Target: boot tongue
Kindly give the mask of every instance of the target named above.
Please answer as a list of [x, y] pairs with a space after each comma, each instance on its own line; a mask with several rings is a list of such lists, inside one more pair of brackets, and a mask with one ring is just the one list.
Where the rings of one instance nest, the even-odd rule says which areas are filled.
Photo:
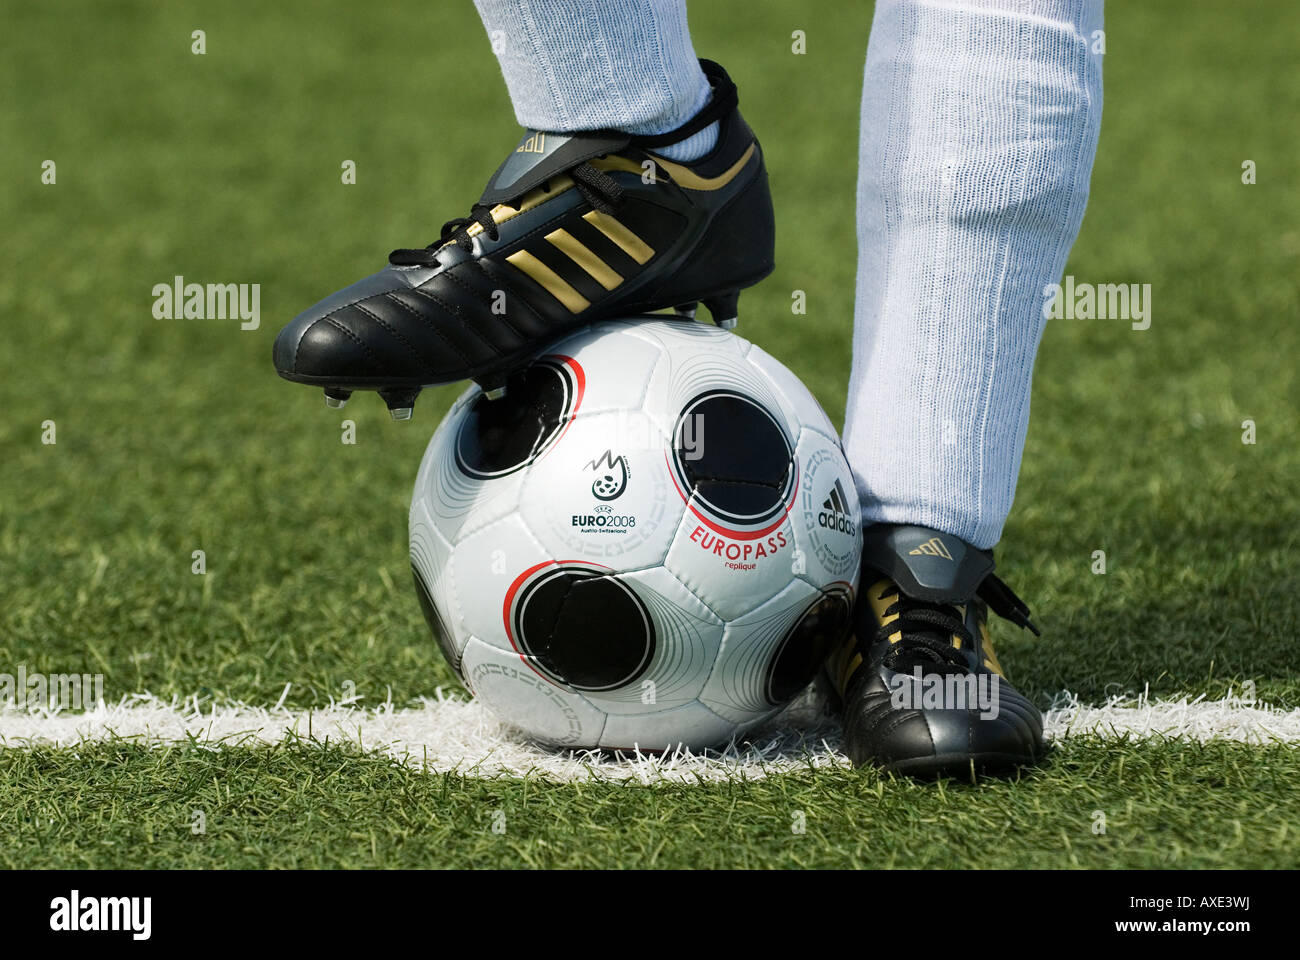
[[625, 149], [630, 144], [630, 136], [612, 131], [581, 132], [562, 134], [531, 130], [526, 131], [514, 151], [510, 153], [490, 179], [479, 202], [490, 206], [500, 203], [508, 203], [578, 164], [593, 158]]
[[972, 597], [982, 581], [991, 573], [994, 564], [991, 552], [976, 549], [956, 537], [925, 527], [904, 525], [876, 524], [864, 529], [863, 566], [892, 579], [906, 596], [932, 602], [963, 604]]

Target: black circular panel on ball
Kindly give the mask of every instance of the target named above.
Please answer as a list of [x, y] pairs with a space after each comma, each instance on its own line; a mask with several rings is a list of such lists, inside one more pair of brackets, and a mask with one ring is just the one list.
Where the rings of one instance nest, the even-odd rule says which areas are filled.
[[455, 446], [456, 462], [461, 471], [474, 478], [487, 479], [512, 473], [531, 462], [555, 437], [572, 412], [574, 385], [568, 373], [562, 366], [549, 362], [539, 362], [509, 377], [505, 396], [492, 401], [483, 394], [476, 398], [461, 423]]
[[773, 705], [784, 704], [793, 698], [811, 682], [830, 654], [846, 637], [850, 627], [852, 602], [847, 590], [836, 590], [824, 594], [807, 609], [783, 639], [774, 656], [768, 675], [766, 696]]
[[634, 681], [649, 665], [656, 645], [653, 624], [640, 598], [623, 581], [583, 569], [561, 569], [552, 571], [529, 586], [518, 603], [515, 615], [516, 641], [522, 652], [533, 658], [540, 668], [559, 682], [579, 690], [596, 691], [616, 689]]
[[426, 584], [418, 569], [413, 564], [411, 568], [415, 583], [420, 607], [426, 622], [438, 643], [444, 658], [462, 680], [461, 662], [455, 648], [451, 633]]
[[792, 479], [792, 451], [784, 430], [764, 407], [751, 398], [731, 392], [720, 391], [701, 395], [690, 402], [680, 414], [674, 436], [674, 461], [680, 477], [691, 491], [720, 517], [738, 523], [751, 524], [774, 518], [784, 507]]

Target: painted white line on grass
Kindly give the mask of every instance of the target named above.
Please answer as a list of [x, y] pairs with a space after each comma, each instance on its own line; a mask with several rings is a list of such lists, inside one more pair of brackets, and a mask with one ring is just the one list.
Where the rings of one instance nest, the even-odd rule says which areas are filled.
[[[477, 702], [451, 698], [427, 699], [402, 709], [387, 703], [371, 710], [345, 703], [306, 712], [235, 704], [218, 707], [193, 699], [165, 701], [142, 693], [84, 714], [53, 714], [0, 709], [0, 747], [19, 749], [39, 745], [73, 748], [88, 743], [122, 740], [153, 746], [187, 743], [211, 750], [298, 740], [350, 744], [417, 767], [483, 777], [536, 775], [555, 780], [712, 781], [759, 777], [803, 768], [845, 766], [839, 726], [811, 693], [800, 699], [776, 721], [744, 743], [725, 750], [655, 756], [605, 756], [584, 752], [551, 752], [521, 740]], [[1054, 739], [1085, 736], [1237, 741], [1250, 744], [1300, 743], [1300, 710], [1286, 711], [1238, 699], [1169, 701], [1116, 698], [1101, 706], [1087, 706], [1064, 694], [1046, 716], [1047, 735]]]

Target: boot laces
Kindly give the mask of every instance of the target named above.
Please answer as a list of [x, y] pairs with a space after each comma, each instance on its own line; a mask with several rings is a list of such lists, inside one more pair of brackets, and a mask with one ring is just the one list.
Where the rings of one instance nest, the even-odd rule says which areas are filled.
[[[438, 240], [423, 248], [405, 248], [394, 250], [389, 256], [389, 263], [395, 266], [412, 266], [435, 267], [440, 265], [435, 253], [447, 244], [453, 242], [469, 253], [474, 249], [470, 230], [476, 223], [493, 242], [499, 238], [499, 228], [492, 215], [492, 207], [482, 203], [474, 203], [469, 216], [455, 218], [444, 223]], [[622, 203], [624, 191], [621, 185], [607, 174], [597, 169], [587, 162], [582, 162], [567, 171], [585, 200], [598, 212], [612, 215]], [[549, 192], [549, 181], [542, 188]]]
[[950, 604], [921, 600], [904, 595], [895, 583], [882, 594], [882, 599], [893, 596], [895, 600], [884, 611], [885, 618], [896, 614], [895, 619], [880, 626], [874, 638], [876, 643], [889, 641], [897, 636], [884, 660], [885, 666], [892, 670], [906, 672], [923, 663], [941, 666], [965, 667], [966, 662], [961, 652], [952, 642], [954, 636], [960, 638], [964, 647], [972, 642], [971, 635], [956, 607]]
[[[966, 669], [970, 667], [961, 650], [973, 648], [974, 639], [960, 610], [953, 604], [923, 600], [904, 595], [895, 583], [882, 594], [882, 599], [894, 597], [894, 602], [883, 611], [885, 617], [897, 614], [896, 619], [880, 626], [874, 638], [875, 643], [885, 642], [900, 634], [884, 658], [885, 667], [905, 673], [922, 664], [930, 664], [943, 670], [945, 666]], [[1040, 636], [1040, 631], [1029, 618], [1029, 609], [1000, 578], [990, 574], [980, 585], [975, 594], [1000, 616]], [[960, 640], [960, 650], [953, 642], [954, 637]]]

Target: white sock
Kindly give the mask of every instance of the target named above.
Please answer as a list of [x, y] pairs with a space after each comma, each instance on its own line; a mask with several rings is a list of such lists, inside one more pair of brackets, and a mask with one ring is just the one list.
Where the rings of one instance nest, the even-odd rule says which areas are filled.
[[1085, 209], [1102, 108], [1101, 53], [1092, 54], [1093, 32], [1102, 29], [1102, 0], [877, 0], [865, 71], [858, 190], [858, 264], [853, 361], [844, 444], [859, 487], [866, 521], [929, 525], [985, 549], [998, 541], [1013, 499], [1027, 425], [1033, 360], [1043, 329], [1043, 287], [1059, 280]]
[[[474, 0], [499, 61], [520, 125], [554, 133], [608, 128], [643, 135], [669, 133], [696, 115], [708, 101], [711, 90], [696, 57], [688, 27], [685, 0]], [[652, 151], [673, 160], [690, 161], [708, 153], [716, 143], [718, 126], [715, 122], [682, 142]]]

